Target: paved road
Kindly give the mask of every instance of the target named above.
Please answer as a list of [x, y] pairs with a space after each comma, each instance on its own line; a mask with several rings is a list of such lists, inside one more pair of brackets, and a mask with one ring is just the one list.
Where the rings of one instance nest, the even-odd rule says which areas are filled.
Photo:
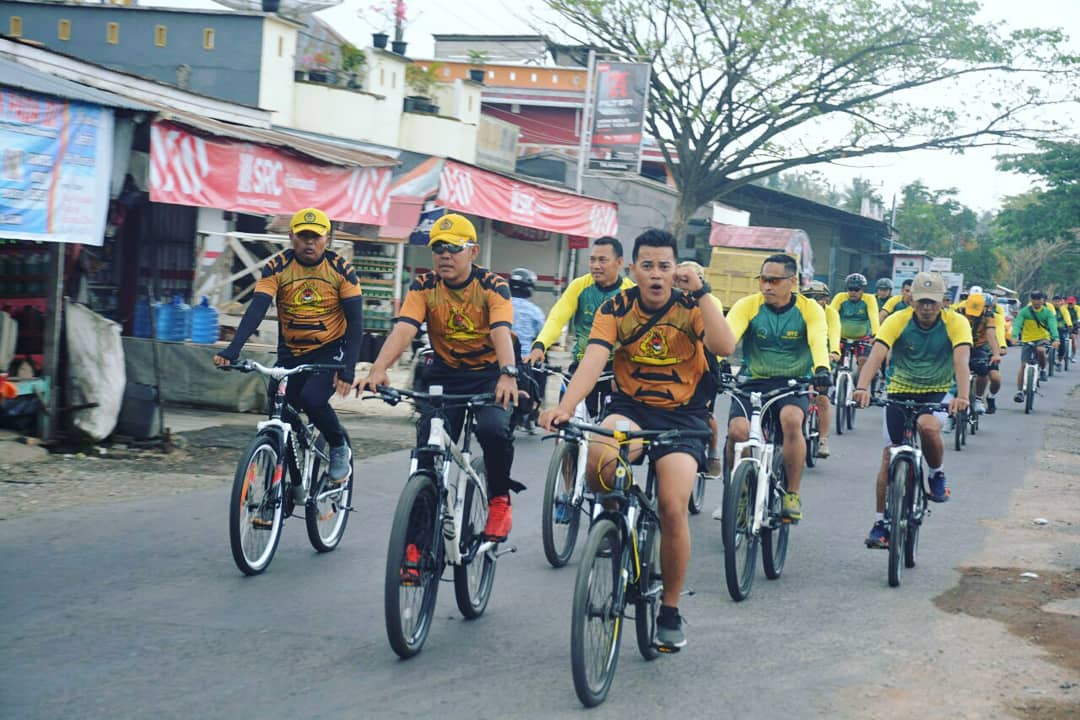
[[[450, 584], [442, 585], [435, 624], [420, 656], [400, 662], [385, 642], [382, 579], [390, 518], [406, 473], [406, 453], [395, 453], [358, 464], [362, 495], [341, 548], [323, 557], [313, 553], [300, 521], [289, 521], [273, 566], [262, 577], [244, 578], [231, 563], [226, 526], [227, 489], [41, 514], [0, 524], [0, 716], [15, 718], [104, 718], [405, 717], [480, 718], [577, 716], [582, 711], [572, 688], [569, 658], [569, 608], [576, 566], [555, 570], [546, 565], [540, 546], [539, 504], [549, 447], [534, 437], [519, 437], [515, 475], [531, 487], [516, 503], [513, 540], [520, 552], [502, 558], [486, 616], [469, 623], [459, 618]], [[1080, 374], [1052, 380], [1035, 416], [1026, 417], [1004, 392], [998, 416], [989, 417], [965, 453], [947, 455], [954, 500], [936, 510], [923, 532], [920, 563], [896, 590], [886, 587], [886, 552], [865, 550], [861, 542], [872, 521], [872, 479], [881, 447], [880, 410], [861, 411], [855, 433], [833, 440], [834, 455], [804, 476], [805, 521], [794, 530], [784, 577], [772, 583], [759, 574], [749, 601], [732, 603], [723, 582], [719, 527], [708, 515], [720, 498], [719, 487], [709, 487], [706, 512], [691, 519], [694, 553], [689, 579], [696, 593], [683, 601], [690, 644], [684, 652], [645, 664], [627, 635], [614, 686], [601, 716], [674, 711], [680, 716], [866, 716], [856, 707], [863, 688], [888, 676], [886, 671], [947, 650], [929, 628], [941, 614], [930, 601], [957, 581], [954, 569], [977, 551], [986, 531], [980, 520], [1005, 515], [1009, 493], [1021, 484], [1042, 426]], [[1018, 358], [1014, 352], [1005, 363], [1012, 373]]]

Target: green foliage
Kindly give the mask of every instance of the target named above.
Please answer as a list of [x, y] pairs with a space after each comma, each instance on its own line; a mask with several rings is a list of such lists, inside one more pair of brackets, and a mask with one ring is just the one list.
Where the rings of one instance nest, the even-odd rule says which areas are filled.
[[439, 72], [444, 64], [440, 62], [430, 62], [425, 65], [414, 63], [406, 67], [405, 78], [407, 84], [420, 96], [429, 97], [435, 84], [439, 82]]
[[341, 61], [341, 69], [347, 72], [351, 72], [356, 71], [366, 64], [367, 59], [364, 51], [345, 41], [340, 47]]
[[765, 187], [801, 197], [816, 202], [836, 207], [841, 204], [841, 196], [820, 171], [792, 171], [770, 176], [763, 183]]
[[490, 54], [486, 51], [473, 49], [469, 49], [467, 54], [470, 63], [482, 66], [489, 60]]
[[843, 199], [839, 207], [853, 213], [860, 213], [864, 199], [869, 200], [872, 205], [883, 206], [882, 198], [875, 188], [871, 180], [861, 177], [857, 177], [852, 180], [851, 186], [843, 191]]
[[1003, 240], [1013, 243], [1022, 243], [1037, 239], [1074, 238], [1080, 227], [1080, 143], [1043, 143], [1037, 153], [1006, 156], [999, 161], [999, 169], [1025, 174], [1041, 180], [1045, 188], [1009, 199], [997, 219], [997, 228]]
[[[652, 65], [647, 129], [659, 143], [681, 196], [673, 225], [678, 233], [696, 208], [740, 186], [791, 168], [847, 158], [923, 148], [960, 148], [991, 144], [1013, 137], [1033, 137], [1054, 129], [1034, 119], [1040, 107], [1069, 96], [1080, 69], [1063, 51], [1060, 31], [1034, 29], [1005, 34], [999, 25], [978, 20], [979, 4], [965, 0], [811, 0], [767, 2], [748, 0], [545, 0], [561, 17], [553, 31], [576, 42], [609, 48], [618, 59], [650, 58]], [[1044, 93], [1030, 92], [1028, 79], [1043, 79], [1055, 76]]]
[[897, 208], [895, 226], [902, 242], [916, 249], [926, 250], [933, 256], [946, 256], [953, 257], [975, 242], [978, 219], [976, 213], [955, 199], [958, 192], [955, 188], [932, 191], [919, 180], [904, 187], [901, 192], [901, 198]]

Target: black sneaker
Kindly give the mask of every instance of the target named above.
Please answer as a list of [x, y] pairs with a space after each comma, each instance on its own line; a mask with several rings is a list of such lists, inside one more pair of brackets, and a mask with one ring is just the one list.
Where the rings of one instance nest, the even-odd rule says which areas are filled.
[[996, 413], [996, 399], [992, 397], [988, 397], [986, 401], [986, 414], [991, 415]]
[[659, 651], [667, 653], [677, 652], [686, 645], [686, 638], [682, 628], [682, 618], [677, 608], [662, 605], [658, 614], [657, 621], [655, 644]]

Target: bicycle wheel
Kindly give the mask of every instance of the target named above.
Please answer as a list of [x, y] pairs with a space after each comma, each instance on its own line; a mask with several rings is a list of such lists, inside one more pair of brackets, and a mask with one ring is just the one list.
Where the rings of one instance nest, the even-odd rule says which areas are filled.
[[655, 636], [663, 586], [660, 561], [660, 528], [654, 521], [643, 519], [638, 523], [637, 540], [640, 556], [640, 572], [637, 584], [639, 598], [635, 603], [635, 620], [636, 636], [639, 652], [645, 660], [650, 661], [656, 658], [661, 654], [656, 645]]
[[846, 426], [849, 431], [853, 431], [855, 425], [856, 407], [854, 402], [848, 402], [845, 407], [844, 416], [845, 414]]
[[837, 435], [843, 435], [845, 429], [847, 405], [848, 387], [850, 380], [849, 374], [845, 371], [837, 374], [835, 411], [836, 421], [836, 431]]
[[907, 526], [907, 510], [904, 506], [904, 500], [907, 490], [907, 484], [913, 472], [911, 461], [904, 457], [898, 457], [890, 467], [886, 497], [886, 518], [889, 528], [888, 567], [888, 585], [895, 588], [900, 585], [903, 567], [902, 560], [904, 554]]
[[916, 567], [919, 537], [921, 525], [926, 515], [927, 500], [921, 479], [912, 477], [908, 484], [905, 499], [905, 508], [909, 509], [909, 515], [907, 525], [907, 533], [904, 546], [904, 563], [906, 568], [912, 568]]
[[819, 415], [816, 406], [812, 406], [807, 414], [806, 427], [806, 466], [810, 468], [816, 467], [817, 454], [820, 443]]
[[967, 411], [959, 411], [954, 419], [954, 446], [956, 451], [962, 451], [965, 439], [964, 437], [967, 425]]
[[[454, 580], [455, 596], [459, 610], [466, 619], [475, 619], [482, 615], [489, 601], [495, 574], [495, 559], [492, 551], [475, 556], [467, 565], [454, 567]], [[464, 551], [481, 538], [487, 522], [488, 510], [484, 494], [475, 480], [468, 478], [466, 482], [463, 511], [463, 521], [459, 545]], [[486, 483], [486, 474], [482, 455], [472, 459], [472, 467], [482, 482]]]
[[229, 527], [231, 551], [237, 567], [246, 575], [255, 575], [264, 571], [271, 562], [279, 542], [283, 525], [283, 509], [282, 504], [283, 478], [280, 449], [277, 437], [270, 434], [259, 434], [249, 445], [237, 467], [230, 498]]
[[1037, 370], [1034, 365], [1030, 365], [1025, 368], [1025, 380], [1024, 384], [1025, 404], [1025, 414], [1029, 414], [1033, 411], [1035, 391], [1035, 387], [1037, 379]]
[[751, 591], [756, 564], [758, 536], [752, 532], [752, 526], [758, 469], [753, 462], [744, 462], [737, 466], [730, 480], [725, 484], [723, 502], [722, 531], [726, 583], [731, 597], [737, 602], [746, 599]]
[[704, 506], [704, 500], [706, 488], [706, 476], [704, 472], [698, 472], [695, 482], [688, 504], [688, 509], [690, 513], [695, 515], [700, 513]]
[[1047, 372], [1048, 378], [1052, 378], [1055, 373], [1055, 368], [1057, 360], [1057, 351], [1051, 348], [1047, 348], [1046, 352], [1047, 362]]
[[577, 574], [572, 606], [571, 647], [572, 672], [575, 690], [581, 702], [588, 707], [594, 707], [605, 700], [614, 677], [621, 638], [621, 608], [614, 607], [621, 582], [621, 561], [622, 549], [618, 530], [612, 520], [602, 519], [593, 525], [583, 550]]
[[393, 650], [402, 658], [409, 658], [420, 651], [431, 627], [439, 583], [444, 566], [444, 548], [439, 524], [440, 500], [438, 488], [433, 478], [425, 471], [411, 475], [401, 494], [394, 515], [388, 548], [384, 585], [384, 607], [387, 636]]
[[[313, 465], [310, 479], [315, 491], [305, 507], [305, 519], [309, 541], [317, 552], [324, 553], [334, 550], [342, 539], [350, 511], [354, 477], [354, 469], [350, 467], [348, 477], [341, 484], [331, 485], [320, 458], [318, 454]], [[327, 443], [324, 437], [316, 431], [314, 446], [321, 453], [325, 455], [327, 451]], [[346, 434], [346, 442], [351, 448], [351, 442]]]
[[[773, 476], [777, 482], [769, 491], [769, 523], [762, 527], [761, 539], [763, 570], [767, 579], [774, 580], [779, 578], [784, 568], [788, 547], [791, 524], [779, 520], [782, 510], [783, 495], [787, 490], [786, 472], [784, 466], [782, 453], [778, 451], [774, 457], [774, 465]], [[774, 519], [780, 522], [775, 526], [770, 526]]]
[[542, 506], [542, 541], [544, 553], [548, 563], [557, 568], [565, 566], [573, 554], [580, 526], [581, 507], [570, 503], [576, 481], [579, 445], [560, 441], [555, 447], [549, 464]]

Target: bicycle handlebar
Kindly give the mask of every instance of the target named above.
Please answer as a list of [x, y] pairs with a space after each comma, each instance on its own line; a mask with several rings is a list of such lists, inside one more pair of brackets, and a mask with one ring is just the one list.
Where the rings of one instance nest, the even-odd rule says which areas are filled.
[[391, 405], [397, 405], [403, 398], [415, 401], [419, 400], [442, 406], [448, 403], [461, 403], [467, 405], [480, 405], [494, 403], [495, 399], [495, 393], [463, 394], [435, 394], [379, 385], [376, 389], [379, 398]]
[[894, 400], [873, 398], [870, 404], [875, 406], [884, 407], [892, 406], [900, 408], [904, 410], [913, 412], [921, 410], [940, 411], [945, 411], [949, 410], [949, 404], [940, 402], [934, 403], [927, 403], [910, 400]]
[[571, 419], [559, 426], [559, 429], [565, 431], [569, 429], [578, 435], [588, 432], [615, 438], [617, 434], [626, 440], [648, 440], [652, 444], [668, 444], [679, 438], [692, 438], [709, 439], [713, 436], [711, 430], [676, 429], [660, 430], [633, 430], [623, 431], [594, 424], [586, 423]]
[[[530, 366], [532, 369], [544, 374], [557, 376], [561, 377], [564, 381], [569, 382], [572, 376], [564, 371], [561, 367], [551, 365], [544, 363], [537, 363]], [[614, 372], [606, 369], [598, 378], [597, 382], [600, 382], [613, 379]]]
[[276, 380], [296, 374], [340, 371], [345, 369], [344, 364], [323, 364], [313, 363], [300, 365], [294, 368], [287, 368], [275, 366], [268, 367], [252, 360], [248, 359], [217, 367], [221, 370], [246, 373], [255, 372]]

